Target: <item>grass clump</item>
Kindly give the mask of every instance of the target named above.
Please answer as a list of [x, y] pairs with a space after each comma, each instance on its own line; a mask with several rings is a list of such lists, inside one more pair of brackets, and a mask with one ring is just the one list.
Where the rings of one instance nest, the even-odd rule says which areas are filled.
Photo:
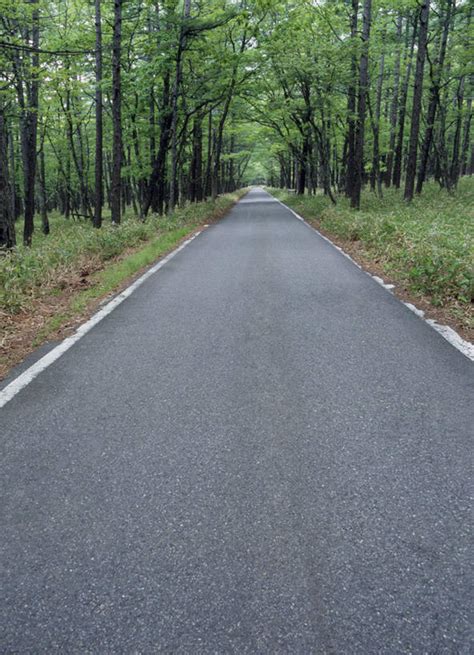
[[[0, 309], [6, 316], [28, 310], [34, 300], [44, 295], [51, 296], [60, 295], [69, 285], [69, 280], [84, 269], [87, 275], [99, 270], [93, 277], [91, 286], [78, 294], [74, 302], [77, 310], [83, 309], [87, 301], [112, 291], [123, 281], [173, 247], [180, 239], [204, 222], [219, 217], [242, 195], [242, 191], [222, 196], [215, 200], [185, 206], [166, 216], [151, 216], [145, 223], [127, 214], [119, 226], [105, 223], [100, 230], [95, 230], [89, 222], [76, 222], [54, 214], [50, 215], [51, 235], [36, 234], [32, 248], [21, 246], [0, 256]], [[137, 250], [118, 262], [108, 263], [129, 250]]]
[[278, 190], [272, 189], [273, 194], [326, 232], [344, 240], [360, 242], [368, 256], [380, 262], [388, 275], [404, 283], [413, 293], [428, 296], [433, 305], [440, 306], [453, 301], [467, 306], [474, 297], [474, 178], [462, 178], [455, 194], [450, 195], [433, 183], [427, 184], [422, 194], [409, 204], [403, 200], [400, 191], [392, 189], [384, 190], [383, 199], [368, 191], [363, 193], [360, 211], [351, 210], [347, 198], [339, 197], [336, 207], [324, 196], [299, 196]]

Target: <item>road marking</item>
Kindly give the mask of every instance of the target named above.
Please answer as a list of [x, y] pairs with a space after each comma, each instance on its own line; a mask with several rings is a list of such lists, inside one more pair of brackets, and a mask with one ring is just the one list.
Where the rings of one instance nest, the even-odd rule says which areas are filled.
[[127, 288], [106, 304], [87, 321], [78, 328], [74, 334], [64, 340], [6, 386], [0, 393], [0, 409], [25, 387], [29, 384], [43, 371], [58, 359], [96, 325], [114, 310], [152, 275], [160, 269], [189, 244], [203, 231], [197, 232], [178, 247], [154, 265]]
[[[436, 331], [446, 340], [469, 359], [474, 362], [474, 344], [463, 339], [455, 330], [448, 326], [439, 324], [433, 319], [426, 318], [424, 312], [412, 304], [401, 301], [407, 308], [415, 314]], [[348, 259], [358, 268], [373, 279], [387, 291], [393, 295], [392, 290], [395, 285], [385, 283], [380, 277], [376, 276], [365, 270], [348, 254], [310, 224], [302, 217], [281, 201], [276, 198], [273, 199], [284, 207], [295, 217], [304, 224]]]

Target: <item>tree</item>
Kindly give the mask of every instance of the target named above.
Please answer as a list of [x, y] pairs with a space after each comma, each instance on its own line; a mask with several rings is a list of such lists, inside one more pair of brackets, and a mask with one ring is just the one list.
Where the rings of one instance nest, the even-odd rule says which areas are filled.
[[95, 143], [95, 183], [94, 206], [94, 216], [93, 223], [96, 228], [100, 228], [102, 223], [103, 185], [103, 110], [102, 87], [102, 37], [101, 14], [101, 0], [95, 0], [95, 77], [96, 82], [95, 97], [96, 128]]
[[423, 0], [420, 9], [420, 16], [419, 21], [420, 25], [418, 43], [417, 61], [415, 74], [414, 87], [409, 146], [406, 170], [406, 176], [404, 196], [405, 200], [409, 201], [413, 200], [415, 180], [417, 159], [418, 140], [420, 124], [423, 85], [424, 69], [428, 32], [429, 9], [430, 5], [429, 0]]
[[[347, 169], [345, 174], [346, 182], [345, 189], [347, 197], [352, 198], [354, 179], [353, 171], [355, 170], [356, 162], [355, 152], [356, 146], [356, 118], [357, 96], [357, 64], [356, 49], [354, 46], [351, 58], [351, 74], [348, 86], [347, 117], [348, 124], [347, 147]], [[359, 4], [358, 0], [352, 0], [351, 29], [351, 41], [355, 44], [357, 36], [357, 29]]]
[[24, 46], [13, 51], [13, 67], [20, 111], [20, 129], [22, 152], [24, 196], [24, 222], [23, 241], [26, 246], [31, 246], [34, 229], [35, 199], [35, 186], [37, 162], [36, 152], [37, 146], [37, 130], [39, 103], [39, 15], [38, 0], [27, 0], [30, 6], [23, 25], [15, 19], [14, 25], [23, 40]]
[[403, 160], [404, 136], [406, 111], [407, 107], [408, 91], [410, 80], [418, 27], [418, 12], [413, 21], [412, 33], [410, 38], [410, 21], [407, 21], [406, 41], [410, 40], [410, 45], [406, 48], [408, 52], [405, 74], [402, 86], [400, 97], [398, 121], [398, 132], [397, 136], [395, 154], [393, 172], [393, 185], [398, 189], [401, 185]]
[[175, 76], [171, 100], [172, 106], [171, 131], [172, 149], [171, 175], [170, 184], [170, 209], [173, 210], [176, 202], [177, 150], [177, 141], [178, 137], [177, 133], [178, 117], [178, 101], [180, 90], [182, 74], [182, 59], [187, 41], [187, 23], [189, 19], [191, 10], [191, 0], [184, 0], [183, 15], [183, 20], [179, 32], [178, 44], [176, 56], [175, 69]]
[[11, 183], [9, 175], [7, 143], [6, 111], [4, 107], [0, 102], [0, 250], [13, 248], [16, 244], [15, 228], [11, 200]]
[[420, 195], [425, 179], [429, 155], [432, 143], [435, 122], [436, 112], [440, 99], [440, 89], [445, 58], [451, 22], [451, 13], [453, 4], [453, 0], [446, 0], [445, 14], [442, 21], [443, 27], [439, 50], [436, 61], [431, 67], [430, 73], [431, 81], [429, 102], [426, 120], [426, 128], [422, 148], [419, 165], [416, 189], [416, 193]]
[[396, 38], [395, 42], [396, 52], [396, 56], [393, 75], [393, 86], [390, 110], [390, 128], [389, 145], [386, 162], [386, 169], [384, 177], [386, 186], [391, 187], [394, 155], [396, 133], [398, 110], [399, 112], [399, 95], [400, 73], [401, 57], [402, 43], [403, 15], [399, 11], [397, 19]]
[[362, 47], [360, 59], [359, 76], [358, 110], [355, 137], [355, 147], [353, 177], [353, 182], [351, 186], [351, 208], [360, 209], [360, 200], [363, 176], [364, 172], [364, 135], [367, 98], [369, 81], [368, 70], [369, 44], [371, 21], [371, 0], [364, 0], [363, 24], [362, 29]]
[[116, 225], [120, 223], [121, 219], [122, 189], [121, 175], [122, 167], [122, 107], [121, 66], [122, 13], [122, 4], [123, 0], [114, 0], [114, 13], [113, 34], [112, 57], [112, 110], [113, 132], [113, 157], [111, 181], [111, 194], [110, 201], [111, 207], [112, 223]]
[[[88, 220], [98, 227], [111, 216], [113, 223], [136, 216], [141, 220], [186, 202], [216, 196], [250, 180], [285, 185], [301, 194], [322, 192], [336, 203], [342, 190], [358, 208], [363, 187], [369, 179], [371, 188], [381, 194], [381, 181], [398, 188], [418, 168], [417, 191], [426, 180], [435, 179], [448, 190], [454, 190], [459, 176], [473, 171], [472, 102], [473, 78], [469, 3], [450, 0], [433, 0], [433, 15], [428, 24], [415, 0], [398, 0], [396, 4], [373, 0], [332, 0], [328, 2], [276, 0], [118, 0], [62, 0], [59, 12], [57, 0], [3, 0], [0, 18], [0, 79], [4, 120], [4, 196], [9, 188], [8, 214], [16, 219], [24, 214], [24, 242], [31, 245], [36, 213], [44, 229], [56, 230], [55, 212], [77, 222]], [[423, 41], [428, 54], [429, 78], [423, 85]]]

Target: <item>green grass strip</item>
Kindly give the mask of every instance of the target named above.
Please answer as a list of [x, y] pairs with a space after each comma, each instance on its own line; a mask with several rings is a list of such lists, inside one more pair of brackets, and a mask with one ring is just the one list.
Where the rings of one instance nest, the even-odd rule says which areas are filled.
[[[179, 242], [205, 222], [212, 221], [226, 213], [232, 206], [247, 191], [240, 191], [222, 196], [215, 201], [208, 201], [178, 209], [172, 216], [165, 217], [146, 224], [141, 224], [130, 219], [122, 226], [98, 232], [88, 225], [76, 226], [76, 231], [72, 231], [70, 225], [65, 227], [72, 240], [68, 254], [72, 269], [80, 254], [98, 252], [104, 262], [104, 267], [89, 277], [91, 286], [84, 290], [73, 292], [68, 308], [50, 318], [38, 333], [32, 345], [36, 347], [53, 335], [68, 322], [82, 315], [96, 301], [119, 289], [125, 282], [175, 248]], [[56, 239], [40, 240], [37, 249], [26, 250], [21, 248], [16, 252], [12, 253], [10, 262], [4, 262], [3, 272], [11, 282], [10, 291], [16, 290], [21, 302], [28, 301], [29, 293], [34, 292], [38, 270], [29, 271], [30, 277], [23, 275], [24, 269], [21, 265], [15, 268], [17, 262], [41, 263], [41, 267], [47, 265], [50, 276], [54, 273], [55, 263], [59, 261], [61, 267], [64, 254], [60, 251], [63, 245], [64, 233], [59, 233]], [[110, 263], [110, 257], [118, 255], [131, 245], [139, 249], [116, 261]], [[58, 289], [53, 286], [47, 293], [52, 296], [58, 295]], [[13, 312], [17, 306], [12, 302], [8, 306]], [[17, 289], [14, 284], [16, 280], [19, 284]], [[139, 248], [139, 242], [146, 242]], [[82, 251], [79, 245], [86, 246]], [[130, 244], [131, 233], [134, 238]]]
[[157, 237], [140, 250], [129, 255], [123, 259], [108, 266], [92, 276], [92, 286], [74, 295], [67, 312], [62, 312], [53, 316], [38, 333], [33, 343], [34, 348], [38, 346], [74, 317], [83, 313], [93, 301], [97, 300], [116, 290], [127, 280], [151, 264], [178, 244], [182, 238], [189, 234], [194, 229], [188, 226], [173, 230]]

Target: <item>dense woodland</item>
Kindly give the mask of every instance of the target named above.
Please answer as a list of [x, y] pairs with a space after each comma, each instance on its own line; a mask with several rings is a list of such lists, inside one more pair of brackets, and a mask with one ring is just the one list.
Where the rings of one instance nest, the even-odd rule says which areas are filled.
[[48, 234], [50, 212], [58, 212], [72, 221], [89, 221], [99, 229], [104, 219], [118, 225], [126, 212], [142, 219], [174, 210], [175, 205], [214, 197], [248, 183], [262, 183], [311, 194], [318, 190], [336, 202], [341, 194], [347, 195], [354, 210], [360, 207], [361, 189], [366, 184], [379, 196], [389, 186], [399, 187], [407, 202], [422, 191], [424, 182], [431, 177], [450, 193], [454, 193], [460, 176], [473, 173], [472, 100], [474, 85], [472, 3], [460, 0], [296, 0], [0, 0], [0, 247], [13, 248], [22, 229], [24, 245], [31, 245], [35, 228]]

